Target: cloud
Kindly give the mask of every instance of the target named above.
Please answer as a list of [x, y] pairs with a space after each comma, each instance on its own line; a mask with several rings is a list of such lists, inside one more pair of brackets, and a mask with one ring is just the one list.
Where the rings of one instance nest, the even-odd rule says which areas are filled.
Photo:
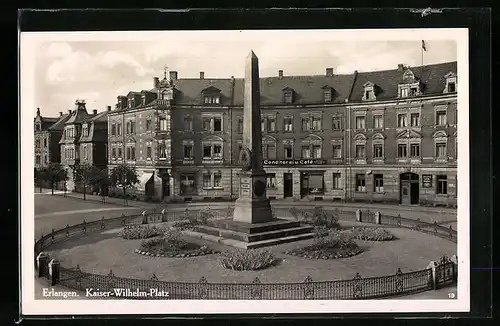
[[72, 53], [72, 47], [67, 43], [52, 43], [47, 47], [46, 51], [46, 55], [50, 57], [64, 57]]
[[137, 61], [133, 56], [128, 54], [116, 51], [107, 51], [98, 54], [96, 60], [99, 63], [105, 67], [113, 68], [121, 64], [127, 65], [134, 68], [136, 72], [139, 76], [144, 76], [144, 75], [153, 73], [153, 70], [144, 66]]

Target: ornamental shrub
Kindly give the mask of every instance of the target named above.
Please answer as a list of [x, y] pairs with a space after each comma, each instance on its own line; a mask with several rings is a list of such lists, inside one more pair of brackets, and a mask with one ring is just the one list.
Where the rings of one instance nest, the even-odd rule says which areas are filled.
[[264, 250], [251, 249], [247, 250], [242, 250], [228, 251], [221, 253], [221, 257], [220, 261], [222, 266], [227, 269], [233, 269], [231, 270], [241, 271], [258, 270], [267, 268], [273, 265], [276, 261], [275, 257], [270, 251]]
[[314, 208], [313, 213], [304, 213], [304, 218], [303, 223], [312, 225], [316, 227], [323, 227], [328, 228], [339, 229], [340, 227], [338, 216], [334, 212], [324, 210], [323, 207], [318, 206]]
[[353, 227], [351, 231], [350, 231], [354, 238], [361, 240], [370, 241], [389, 241], [395, 239], [394, 235], [385, 229], [376, 228], [358, 227]]
[[120, 232], [120, 236], [124, 239], [143, 239], [155, 237], [160, 236], [164, 234], [164, 230], [159, 228], [155, 226], [147, 226], [140, 225], [136, 226], [125, 226], [123, 230]]

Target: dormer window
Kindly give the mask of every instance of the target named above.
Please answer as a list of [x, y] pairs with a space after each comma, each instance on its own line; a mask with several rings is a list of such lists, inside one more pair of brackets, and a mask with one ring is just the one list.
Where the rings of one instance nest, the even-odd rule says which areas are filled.
[[364, 101], [371, 101], [376, 100], [375, 88], [375, 84], [369, 81], [364, 84], [363, 83], [364, 93], [362, 99]]
[[292, 104], [294, 100], [294, 90], [290, 88], [287, 87], [282, 90], [283, 92], [283, 102], [286, 104]]
[[146, 105], [146, 96], [144, 95], [143, 94], [141, 100], [142, 98], [142, 105]]
[[323, 86], [323, 98], [324, 102], [332, 102], [333, 98], [333, 89], [331, 87], [327, 86]]
[[209, 86], [209, 87], [202, 90], [203, 104], [208, 105], [217, 105], [221, 103], [221, 90], [213, 86]]
[[402, 83], [398, 85], [398, 89], [399, 97], [404, 98], [409, 97], [413, 97], [421, 95], [420, 86], [420, 81], [416, 78], [415, 77], [413, 73], [410, 69], [407, 69], [403, 75], [402, 82]]
[[443, 93], [454, 93], [456, 92], [457, 76], [455, 73], [451, 72], [445, 75], [446, 83]]
[[128, 102], [128, 108], [133, 108], [135, 106], [134, 99], [129, 99]]

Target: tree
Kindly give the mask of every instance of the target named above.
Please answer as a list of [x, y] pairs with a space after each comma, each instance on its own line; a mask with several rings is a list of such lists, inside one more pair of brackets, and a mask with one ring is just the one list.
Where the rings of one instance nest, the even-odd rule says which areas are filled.
[[127, 199], [126, 201], [127, 193], [127, 189], [131, 188], [139, 182], [137, 172], [135, 167], [126, 165], [127, 164], [122, 164], [113, 168], [110, 175], [109, 182], [111, 186], [123, 189], [124, 201], [125, 205], [127, 205]]
[[101, 176], [101, 170], [93, 165], [87, 164], [78, 164], [73, 167], [73, 170], [75, 181], [81, 183], [83, 187], [83, 199], [86, 200], [87, 186], [94, 186]]
[[42, 191], [42, 183], [45, 178], [44, 173], [45, 175], [45, 169], [41, 168], [34, 168], [34, 177], [35, 187], [38, 186], [41, 194]]
[[96, 178], [92, 179], [92, 185], [98, 187], [102, 200], [103, 203], [105, 203], [105, 199], [108, 187], [109, 187], [110, 181], [108, 172], [107, 168], [102, 168], [104, 169], [99, 169], [98, 174], [97, 172]]
[[42, 170], [43, 181], [44, 180], [50, 183], [52, 195], [54, 194], [54, 190], [55, 184], [61, 181], [65, 181], [68, 180], [68, 174], [66, 170], [63, 166], [58, 163], [51, 163], [48, 167]]

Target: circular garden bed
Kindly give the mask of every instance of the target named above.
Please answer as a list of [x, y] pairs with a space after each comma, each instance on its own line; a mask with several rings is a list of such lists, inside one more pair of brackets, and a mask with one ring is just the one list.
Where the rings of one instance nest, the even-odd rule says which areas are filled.
[[368, 227], [354, 227], [349, 231], [352, 235], [356, 239], [367, 241], [391, 241], [397, 239], [392, 233], [385, 229], [376, 228]]
[[320, 234], [316, 236], [312, 244], [307, 246], [294, 249], [284, 252], [285, 254], [312, 259], [337, 259], [351, 257], [359, 254], [363, 252], [363, 249], [358, 246], [351, 234], [337, 231], [338, 232], [331, 232], [327, 235]]
[[185, 241], [182, 237], [182, 233], [177, 230], [166, 230], [162, 236], [146, 239], [142, 241], [140, 248], [135, 251], [137, 253], [148, 256], [182, 258], [200, 256], [216, 253], [217, 252], [204, 245], [202, 246], [197, 244]]
[[226, 251], [221, 253], [220, 263], [224, 268], [233, 270], [238, 271], [246, 271], [261, 270], [273, 266], [277, 261], [276, 257], [269, 251], [267, 250], [247, 249], [249, 250], [244, 250]]
[[144, 225], [136, 225], [134, 226], [125, 226], [119, 234], [123, 239], [135, 240], [138, 239], [144, 239], [156, 237], [163, 236], [166, 230], [154, 226]]

